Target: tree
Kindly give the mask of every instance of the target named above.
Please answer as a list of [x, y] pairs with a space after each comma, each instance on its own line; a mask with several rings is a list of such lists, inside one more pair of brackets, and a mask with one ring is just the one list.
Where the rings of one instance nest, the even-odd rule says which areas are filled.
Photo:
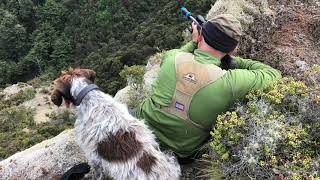
[[17, 18], [20, 23], [25, 27], [28, 34], [32, 33], [35, 29], [36, 27], [35, 22], [36, 24], [35, 13], [35, 5], [32, 0], [18, 0], [20, 1], [14, 0], [9, 0], [6, 6], [8, 11], [14, 14]]
[[47, 0], [44, 4], [43, 6], [39, 6], [39, 8], [37, 8], [37, 16], [39, 19], [40, 20], [39, 23], [45, 23], [49, 24], [57, 30], [63, 30], [63, 29], [65, 26], [66, 18], [67, 14], [67, 10], [65, 6], [63, 6], [63, 4], [54, 0]]
[[17, 64], [15, 62], [11, 61], [0, 60], [0, 88], [1, 86], [2, 85], [6, 85], [4, 84], [15, 82], [18, 72]]
[[53, 47], [53, 51], [48, 62], [50, 67], [50, 65], [54, 67], [59, 73], [59, 70], [67, 68], [71, 63], [71, 56], [72, 48], [71, 50], [70, 40], [65, 36], [67, 35], [63, 34], [54, 42], [52, 49]]
[[45, 23], [35, 32], [36, 36], [33, 45], [27, 56], [23, 59], [24, 63], [28, 63], [32, 64], [37, 67], [37, 69], [40, 74], [44, 72], [51, 65], [50, 62], [50, 57], [53, 51], [54, 51], [53, 46], [57, 38], [57, 33], [55, 29], [49, 24]]
[[0, 9], [0, 17], [1, 15], [0, 22], [0, 59], [8, 59], [12, 60], [16, 62], [26, 53], [28, 45], [27, 38], [26, 30], [22, 25], [18, 23], [16, 16], [3, 9]]

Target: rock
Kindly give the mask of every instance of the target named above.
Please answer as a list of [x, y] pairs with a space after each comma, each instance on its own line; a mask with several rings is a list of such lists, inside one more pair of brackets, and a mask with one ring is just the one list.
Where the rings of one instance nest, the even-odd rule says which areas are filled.
[[68, 130], [63, 132], [54, 138], [44, 141], [28, 149], [18, 153], [0, 162], [0, 180], [5, 179], [9, 180], [18, 179], [58, 179], [67, 170], [75, 165], [87, 161], [83, 153], [75, 142], [74, 131], [72, 130]]
[[151, 92], [152, 84], [157, 78], [158, 77], [158, 73], [160, 69], [160, 62], [157, 64], [156, 64], [150, 68], [150, 70], [145, 73], [144, 78], [144, 82], [148, 92]]
[[256, 16], [259, 15], [263, 14], [267, 14], [269, 15], [274, 13], [269, 9], [268, 2], [267, 0], [217, 0], [215, 4], [214, 5], [208, 13], [206, 19], [210, 19], [217, 15], [222, 14], [231, 14], [238, 19], [241, 23], [244, 30], [247, 30], [249, 27], [254, 21]]
[[124, 104], [128, 104], [130, 97], [130, 93], [129, 93], [131, 89], [131, 87], [130, 86], [126, 86], [126, 87], [120, 90], [115, 94], [114, 98], [115, 100]]
[[304, 61], [299, 60], [294, 63], [299, 67], [302, 72], [306, 71], [310, 69], [309, 65]]
[[3, 93], [3, 96], [4, 100], [8, 100], [11, 97], [17, 94], [26, 90], [27, 89], [32, 88], [33, 90], [33, 87], [25, 83], [20, 83], [22, 82], [15, 84], [11, 86], [5, 88], [2, 93]]

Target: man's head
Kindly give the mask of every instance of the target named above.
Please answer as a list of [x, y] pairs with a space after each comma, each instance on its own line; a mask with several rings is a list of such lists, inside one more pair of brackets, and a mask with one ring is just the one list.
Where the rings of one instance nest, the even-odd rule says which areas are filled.
[[226, 14], [223, 14], [216, 16], [213, 18], [208, 20], [202, 27], [202, 31], [198, 41], [199, 43], [199, 47], [201, 50], [201, 46], [207, 45], [214, 49], [223, 53], [227, 54], [233, 51], [237, 46], [239, 41], [242, 34], [242, 30], [240, 22], [234, 17], [232, 15]]

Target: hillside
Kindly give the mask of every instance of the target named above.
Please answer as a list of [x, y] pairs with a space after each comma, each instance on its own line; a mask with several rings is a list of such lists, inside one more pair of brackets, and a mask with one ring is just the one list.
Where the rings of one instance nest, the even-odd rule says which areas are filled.
[[[59, 70], [72, 65], [92, 68], [98, 72], [98, 84], [107, 92], [115, 94], [115, 98], [133, 108], [150, 90], [152, 81], [157, 77], [161, 52], [181, 45], [184, 40], [182, 33], [188, 23], [178, 14], [174, 1], [141, 1], [134, 5], [129, 1], [90, 1], [65, 0], [29, 1], [25, 0], [18, 3], [32, 2], [35, 23], [25, 30], [28, 35], [29, 49], [17, 59], [2, 61], [1, 72], [8, 79], [0, 82], [3, 86], [7, 83], [25, 80], [27, 84], [19, 83], [0, 93], [0, 122], [9, 126], [3, 126], [0, 132], [0, 157], [5, 159], [0, 164], [0, 179], [9, 177], [48, 178], [57, 178], [68, 168], [84, 160], [83, 154], [75, 143], [73, 130], [65, 131], [56, 137], [29, 148], [45, 139], [55, 136], [65, 129], [72, 128], [74, 118], [70, 112], [55, 108], [47, 98], [50, 91], [50, 80], [55, 77]], [[240, 20], [244, 29], [244, 35], [241, 40], [238, 55], [247, 58], [256, 59], [279, 69], [285, 77], [262, 91], [254, 91], [249, 94], [246, 101], [237, 103], [230, 111], [220, 115], [217, 124], [211, 133], [213, 139], [203, 147], [203, 154], [195, 163], [182, 167], [184, 179], [319, 179], [320, 119], [320, 2], [316, 0], [286, 0], [282, 1], [268, 0], [218, 0], [214, 1], [186, 1], [192, 10], [198, 12], [208, 12], [207, 18], [223, 13], [231, 13]], [[57, 33], [43, 35], [38, 28], [57, 19], [57, 11], [52, 7], [66, 8], [63, 25], [53, 24]], [[56, 51], [53, 45], [61, 37], [65, 38], [62, 42], [69, 42], [72, 51], [55, 56]], [[131, 84], [118, 91], [124, 84], [126, 75], [132, 73], [141, 85]], [[2, 13], [10, 13], [15, 1], [4, 1], [1, 5]], [[44, 64], [27, 60], [35, 51], [43, 59]], [[20, 85], [23, 90], [6, 100], [6, 93]], [[50, 47], [50, 55], [42, 57], [41, 53], [49, 51], [40, 48], [45, 48]], [[148, 63], [145, 69], [139, 66], [127, 67], [120, 73], [125, 65], [144, 65]], [[42, 39], [50, 36], [51, 41], [41, 45]], [[57, 44], [60, 50], [66, 50], [65, 46]], [[13, 141], [11, 144], [7, 142], [8, 134]], [[19, 16], [24, 13], [17, 13], [21, 22], [27, 23]], [[0, 32], [10, 32], [2, 30], [5, 26], [0, 26]], [[49, 19], [40, 20], [43, 14]], [[28, 82], [33, 76], [40, 76]], [[18, 35], [19, 25], [15, 25]], [[52, 10], [56, 13], [43, 13]], [[215, 3], [211, 10], [209, 5]], [[110, 13], [118, 15], [110, 17]], [[23, 42], [20, 38], [15, 42]], [[18, 126], [12, 126], [14, 121]], [[56, 61], [56, 57], [63, 58]], [[14, 47], [19, 48], [17, 43]]]
[[[0, 87], [22, 81], [26, 81], [38, 76], [46, 75], [47, 80], [53, 79], [60, 71], [69, 67], [87, 67], [95, 69], [98, 73], [97, 83], [107, 92], [113, 94], [126, 84], [124, 79], [120, 78], [119, 73], [124, 65], [145, 64], [148, 57], [156, 52], [180, 46], [183, 39], [182, 32], [188, 22], [179, 14], [176, 1], [167, 0], [159, 1], [146, 0], [142, 1], [113, 0], [20, 0], [1, 0], [0, 6]], [[207, 12], [214, 1], [210, 0], [192, 0], [187, 3], [192, 11], [199, 12]]]

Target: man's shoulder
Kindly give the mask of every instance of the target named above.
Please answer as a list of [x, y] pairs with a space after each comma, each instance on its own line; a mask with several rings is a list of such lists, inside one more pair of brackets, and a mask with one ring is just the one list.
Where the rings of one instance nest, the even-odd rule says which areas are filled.
[[186, 53], [188, 52], [184, 52], [179, 49], [174, 49], [170, 50], [166, 52], [162, 55], [161, 62], [161, 64], [166, 63], [174, 63], [176, 56], [180, 53]]

